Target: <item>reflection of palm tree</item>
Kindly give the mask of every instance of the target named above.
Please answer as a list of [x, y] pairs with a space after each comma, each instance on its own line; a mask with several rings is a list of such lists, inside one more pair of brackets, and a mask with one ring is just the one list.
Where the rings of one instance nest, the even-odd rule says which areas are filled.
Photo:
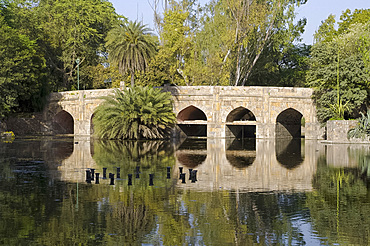
[[171, 157], [171, 155], [173, 159], [173, 149], [169, 141], [105, 141], [97, 140], [93, 142], [94, 147], [93, 148], [94, 150], [93, 157], [97, 164], [101, 166], [105, 166], [113, 164], [117, 166], [121, 163], [127, 166], [131, 164], [136, 166], [139, 162], [141, 166], [149, 165], [148, 166], [155, 164], [154, 159], [164, 162], [164, 159]]
[[114, 63], [118, 63], [119, 70], [122, 74], [130, 71], [131, 79], [131, 87], [134, 87], [134, 81], [135, 71], [140, 71], [145, 70], [148, 65], [150, 59], [154, 54], [156, 50], [156, 44], [154, 36], [150, 32], [151, 30], [141, 23], [129, 21], [126, 25], [115, 27], [108, 33], [106, 46], [108, 48], [110, 60]]

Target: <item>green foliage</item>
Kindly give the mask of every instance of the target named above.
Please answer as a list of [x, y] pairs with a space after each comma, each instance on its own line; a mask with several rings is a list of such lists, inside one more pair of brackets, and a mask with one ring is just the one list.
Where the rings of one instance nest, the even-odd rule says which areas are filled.
[[326, 20], [322, 21], [321, 20], [321, 25], [320, 25], [318, 30], [316, 31], [314, 35], [315, 43], [317, 43], [323, 41], [332, 41], [333, 37], [334, 36], [336, 32], [335, 27], [335, 16], [331, 14], [330, 14]]
[[167, 137], [175, 123], [176, 118], [172, 108], [172, 98], [170, 94], [162, 92], [160, 89], [145, 87], [133, 87], [123, 91], [115, 89], [114, 95], [106, 97], [104, 101], [96, 110], [93, 118], [94, 128], [98, 137], [105, 139], [157, 139]]
[[271, 47], [269, 47], [262, 53], [260, 58], [251, 72], [250, 79], [245, 83], [248, 85], [271, 86], [300, 87], [305, 87], [306, 75], [309, 69], [309, 63], [311, 46], [302, 44], [303, 45], [295, 45], [291, 44], [286, 46], [283, 52], [276, 50]]
[[333, 116], [331, 119], [332, 120], [343, 120], [344, 118], [345, 112], [347, 112], [349, 108], [348, 109], [347, 103], [348, 105], [348, 100], [344, 105], [341, 97], [338, 102], [334, 104], [329, 104], [329, 108]]
[[361, 112], [360, 111], [361, 117], [357, 119], [358, 121], [358, 125], [354, 128], [350, 129], [348, 133], [348, 138], [359, 138], [364, 139], [370, 136], [370, 110], [368, 110], [366, 115]]
[[231, 33], [223, 32], [232, 37], [227, 44], [227, 52], [224, 57], [230, 60], [230, 85], [246, 85], [252, 71], [255, 67], [256, 63], [261, 57], [264, 50], [271, 46], [273, 49], [281, 51], [286, 45], [291, 43], [303, 32], [303, 28], [305, 24], [305, 20], [294, 22], [295, 15], [294, 11], [295, 7], [305, 3], [307, 1], [242, 1], [235, 0], [231, 1], [220, 1], [227, 10], [225, 17], [230, 19], [232, 26], [227, 28], [233, 30]]
[[76, 88], [76, 57], [80, 58], [80, 76], [83, 88], [90, 88], [94, 86], [96, 75], [101, 67], [97, 65], [106, 62], [104, 40], [107, 33], [113, 26], [121, 22], [111, 3], [105, 0], [92, 0], [82, 1], [60, 0], [53, 1], [49, 0], [0, 0], [0, 90], [0, 118], [14, 112], [26, 111], [31, 112], [42, 110], [46, 97], [51, 91], [70, 90]]
[[168, 83], [179, 85], [190, 85], [188, 75], [184, 71], [190, 64], [189, 59], [188, 59], [192, 49], [193, 44], [191, 39], [189, 36], [190, 28], [186, 25], [186, 21], [189, 16], [188, 12], [184, 11], [177, 6], [173, 6], [173, 8], [166, 11], [164, 14], [163, 22], [161, 24], [161, 35], [160, 37], [162, 46], [160, 46], [157, 54], [151, 62], [147, 73], [141, 78], [142, 83], [146, 83], [154, 86], [161, 85]]
[[109, 58], [112, 63], [118, 65], [119, 71], [123, 74], [130, 71], [131, 79], [131, 86], [134, 87], [134, 77], [136, 71], [145, 71], [151, 58], [153, 57], [156, 51], [156, 38], [150, 33], [150, 29], [140, 23], [130, 21], [124, 25], [113, 28], [108, 34], [106, 44], [109, 54]]
[[110, 67], [105, 67], [101, 64], [99, 64], [95, 66], [89, 66], [85, 67], [85, 73], [87, 73], [90, 78], [89, 84], [85, 87], [90, 88], [98, 89], [113, 88], [119, 88], [120, 86], [120, 82], [125, 80], [125, 77], [120, 74], [117, 67], [112, 65], [108, 66]]

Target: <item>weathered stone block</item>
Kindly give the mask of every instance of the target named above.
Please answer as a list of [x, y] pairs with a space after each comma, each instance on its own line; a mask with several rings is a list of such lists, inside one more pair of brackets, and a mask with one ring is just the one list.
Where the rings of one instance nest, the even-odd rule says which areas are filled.
[[350, 129], [355, 127], [359, 123], [355, 120], [329, 120], [326, 127], [327, 129], [327, 141], [342, 142], [346, 143], [350, 141], [347, 139], [347, 134]]

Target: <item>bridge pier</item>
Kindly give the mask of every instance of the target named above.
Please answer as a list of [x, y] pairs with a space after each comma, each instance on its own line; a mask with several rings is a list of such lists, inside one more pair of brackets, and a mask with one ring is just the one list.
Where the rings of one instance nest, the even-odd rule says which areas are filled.
[[79, 136], [89, 136], [92, 134], [90, 133], [91, 127], [91, 120], [89, 119], [85, 119], [83, 120], [75, 120], [74, 123], [74, 135]]

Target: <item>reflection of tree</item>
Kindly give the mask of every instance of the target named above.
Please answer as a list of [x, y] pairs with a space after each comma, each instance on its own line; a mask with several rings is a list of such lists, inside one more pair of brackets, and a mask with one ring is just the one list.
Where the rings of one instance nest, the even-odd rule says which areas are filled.
[[[42, 245], [112, 245], [123, 244], [186, 245], [301, 245], [305, 243], [300, 225], [311, 216], [313, 229], [319, 233], [319, 238], [327, 238], [327, 244], [339, 243], [361, 245], [369, 245], [370, 217], [369, 196], [360, 169], [344, 169], [328, 168], [325, 164], [325, 158], [320, 159], [317, 172], [313, 181], [315, 191], [308, 193], [265, 193], [257, 192], [241, 193], [237, 191], [218, 190], [210, 192], [202, 192], [176, 188], [177, 177], [173, 179], [166, 179], [166, 166], [173, 167], [175, 162], [171, 148], [165, 145], [133, 143], [127, 145], [107, 142], [105, 145], [95, 145], [95, 157], [100, 161], [99, 165], [121, 165], [121, 172], [126, 173], [133, 170], [132, 165], [143, 164], [142, 172], [139, 179], [133, 179], [133, 186], [127, 186], [127, 180], [117, 180], [114, 187], [102, 181], [100, 185], [56, 182], [49, 178], [48, 167], [41, 161], [20, 161], [13, 158], [5, 160], [1, 158], [5, 151], [0, 147], [0, 236], [0, 244], [9, 245], [37, 244]], [[155, 186], [148, 186], [148, 173], [155, 173]], [[107, 153], [107, 161], [102, 158]]]
[[113, 205], [110, 213], [106, 216], [107, 226], [107, 234], [116, 234], [114, 237], [116, 242], [121, 242], [125, 244], [128, 244], [136, 242], [141, 242], [144, 236], [150, 232], [155, 226], [155, 218], [151, 211], [146, 203], [141, 204], [139, 203], [134, 203], [132, 198], [133, 194], [130, 194], [130, 198], [126, 197], [129, 201], [125, 203], [123, 202], [118, 202]]
[[29, 243], [38, 233], [39, 226], [57, 214], [58, 203], [54, 199], [50, 199], [53, 195], [63, 193], [63, 186], [59, 185], [55, 185], [51, 190], [48, 184], [50, 180], [48, 176], [45, 163], [42, 161], [20, 161], [15, 158], [9, 160], [0, 158], [0, 236], [0, 245], [29, 245]]
[[320, 234], [320, 236], [326, 238], [331, 243], [358, 245], [369, 245], [370, 239], [368, 232], [370, 231], [370, 218], [368, 215], [370, 211], [368, 191], [366, 185], [361, 178], [361, 173], [360, 169], [338, 168], [329, 167], [325, 165], [325, 158], [321, 158], [319, 162], [318, 169], [313, 181], [313, 185], [316, 191], [308, 194], [307, 201], [307, 206], [309, 207], [315, 230]]
[[359, 168], [361, 169], [361, 174], [364, 176], [369, 178], [370, 176], [370, 150], [368, 146], [359, 146], [361, 147], [355, 146], [358, 148], [349, 148], [349, 157], [352, 159], [357, 160]]
[[188, 190], [170, 197], [169, 203], [164, 204], [166, 213], [159, 213], [159, 232], [163, 237], [163, 241], [165, 245], [180, 245], [184, 243], [195, 245], [268, 245], [272, 244], [289, 245], [300, 244], [304, 243], [302, 235], [300, 230], [294, 226], [293, 220], [307, 215], [298, 213], [303, 210], [305, 194], [296, 195], [292, 195], [268, 193], [237, 193], [228, 191], [206, 192], [192, 192]]

